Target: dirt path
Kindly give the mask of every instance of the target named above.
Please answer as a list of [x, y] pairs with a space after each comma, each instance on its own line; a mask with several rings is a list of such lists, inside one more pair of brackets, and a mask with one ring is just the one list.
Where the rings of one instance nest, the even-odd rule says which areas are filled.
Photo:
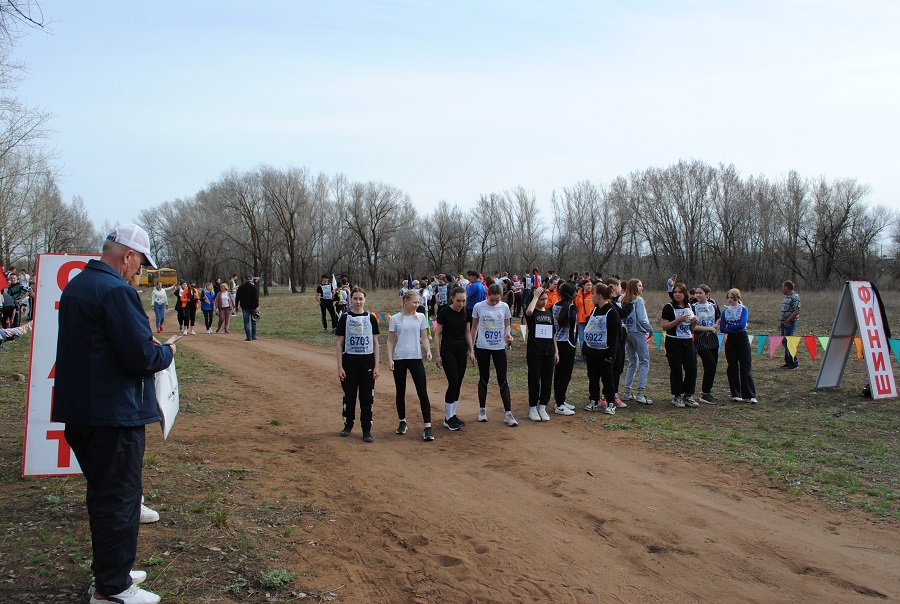
[[[217, 401], [214, 414], [180, 419], [178, 439], [204, 443], [214, 466], [257, 468], [268, 482], [292, 483], [299, 473], [307, 477], [334, 521], [315, 528], [316, 564], [304, 582], [325, 589], [345, 584], [339, 599], [348, 602], [712, 602], [868, 602], [900, 599], [900, 542], [896, 529], [770, 489], [740, 470], [731, 475], [711, 465], [653, 450], [632, 434], [607, 431], [597, 424], [584, 423], [580, 409], [574, 417], [551, 416], [550, 423], [531, 423], [521, 397], [513, 396], [520, 427], [512, 429], [502, 423], [502, 409], [494, 385], [488, 401], [489, 423], [477, 424], [474, 369], [467, 374], [459, 415], [469, 424], [455, 434], [436, 426], [434, 443], [423, 442], [412, 384], [408, 389], [409, 434], [397, 437], [393, 381], [386, 367], [376, 385], [375, 443], [363, 444], [358, 429], [350, 438], [339, 438], [341, 393], [332, 352], [284, 341], [263, 338], [251, 343], [235, 335], [190, 337], [179, 342], [233, 374], [242, 392], [253, 392], [249, 405]], [[444, 380], [431, 380], [429, 387], [435, 420], [442, 420]], [[283, 422], [279, 430], [263, 430], [274, 417]]]

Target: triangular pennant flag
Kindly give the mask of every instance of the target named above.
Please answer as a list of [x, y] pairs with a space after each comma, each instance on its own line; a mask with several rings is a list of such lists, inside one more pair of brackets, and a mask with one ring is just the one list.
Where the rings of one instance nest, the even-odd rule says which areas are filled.
[[857, 360], [861, 360], [863, 355], [862, 344], [862, 340], [860, 336], [854, 337], [854, 343], [856, 348], [857, 356]]
[[757, 335], [757, 356], [760, 357], [764, 349], [766, 342], [768, 339], [768, 335]]
[[526, 324], [519, 324], [519, 329], [522, 335], [523, 339], [523, 340], [527, 340], [527, 333], [528, 329]]
[[723, 344], [725, 335], [720, 333], [718, 335], [717, 333], [718, 345], [718, 351], [721, 351]]
[[381, 319], [381, 317], [380, 313], [374, 312], [372, 313], [371, 313], [374, 317], [376, 321], [376, 323], [380, 323]]
[[781, 344], [784, 339], [784, 336], [771, 336], [769, 339], [770, 347], [769, 345], [770, 351], [770, 359], [774, 358], [775, 353]]
[[433, 329], [436, 330], [438, 324], [436, 320], [437, 319], [433, 320], [432, 319], [431, 324]]
[[662, 336], [662, 332], [656, 332], [654, 333], [655, 343], [657, 350], [660, 350], [661, 346]]
[[810, 354], [813, 361], [815, 361], [817, 356], [816, 341], [815, 336], [803, 336], [806, 347]]
[[801, 336], [786, 336], [788, 350], [792, 356], [796, 359], [799, 346], [801, 340]]
[[818, 340], [819, 344], [823, 349], [823, 350], [827, 350], [827, 349], [829, 342], [830, 337], [828, 336], [821, 336], [816, 339]]
[[898, 362], [900, 362], [900, 339], [894, 338], [889, 338], [889, 345], [895, 356]]

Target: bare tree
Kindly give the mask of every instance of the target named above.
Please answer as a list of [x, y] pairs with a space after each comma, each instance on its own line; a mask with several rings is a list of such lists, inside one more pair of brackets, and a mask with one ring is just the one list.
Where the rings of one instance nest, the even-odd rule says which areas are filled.
[[380, 260], [400, 226], [398, 215], [403, 201], [409, 199], [400, 190], [393, 186], [378, 182], [356, 183], [351, 187], [348, 206], [342, 210], [342, 218], [350, 231], [356, 236], [364, 255], [365, 264], [371, 286], [377, 287], [378, 283]]

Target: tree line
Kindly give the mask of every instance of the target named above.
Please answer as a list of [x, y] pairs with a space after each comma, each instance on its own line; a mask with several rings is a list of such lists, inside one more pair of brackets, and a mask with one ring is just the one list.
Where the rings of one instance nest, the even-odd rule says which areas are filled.
[[12, 44], [23, 28], [43, 28], [43, 16], [37, 3], [30, 0], [8, 0], [0, 4], [0, 262], [7, 268], [14, 265], [33, 269], [38, 252], [62, 252], [85, 253], [98, 251], [97, 233], [81, 198], [76, 195], [69, 204], [63, 200], [57, 181], [59, 175], [53, 151], [49, 147], [51, 114], [38, 108], [30, 107], [16, 96], [16, 86], [26, 67], [12, 57]]
[[443, 272], [458, 274], [472, 268], [484, 273], [500, 270], [523, 272], [535, 267], [564, 274], [587, 271], [639, 277], [652, 284], [675, 272], [693, 282], [706, 282], [715, 287], [776, 288], [787, 278], [811, 290], [832, 287], [847, 279], [897, 280], [900, 255], [900, 228], [895, 214], [866, 202], [869, 188], [853, 179], [806, 178], [793, 171], [776, 181], [762, 176], [743, 177], [733, 165], [713, 165], [693, 160], [631, 173], [604, 184], [583, 180], [553, 193], [550, 200], [541, 200], [523, 186], [482, 195], [469, 210], [443, 200], [429, 213], [421, 213], [408, 194], [393, 185], [375, 181], [352, 182], [343, 174], [330, 176], [301, 167], [280, 169], [264, 165], [248, 171], [229, 170], [191, 197], [168, 201], [140, 213], [139, 220], [148, 230], [160, 260], [197, 282], [248, 271], [268, 282], [290, 283], [294, 293], [318, 282], [319, 274], [343, 274], [370, 288], [395, 287], [409, 272], [418, 277]]

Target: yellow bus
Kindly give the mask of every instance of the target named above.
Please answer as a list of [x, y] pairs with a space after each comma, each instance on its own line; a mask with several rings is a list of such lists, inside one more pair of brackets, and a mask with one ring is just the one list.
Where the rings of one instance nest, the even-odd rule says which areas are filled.
[[162, 283], [163, 287], [168, 287], [174, 285], [178, 282], [177, 277], [177, 273], [175, 269], [167, 268], [161, 268], [157, 269], [144, 269], [141, 274], [140, 285], [147, 287], [154, 287], [157, 282]]

